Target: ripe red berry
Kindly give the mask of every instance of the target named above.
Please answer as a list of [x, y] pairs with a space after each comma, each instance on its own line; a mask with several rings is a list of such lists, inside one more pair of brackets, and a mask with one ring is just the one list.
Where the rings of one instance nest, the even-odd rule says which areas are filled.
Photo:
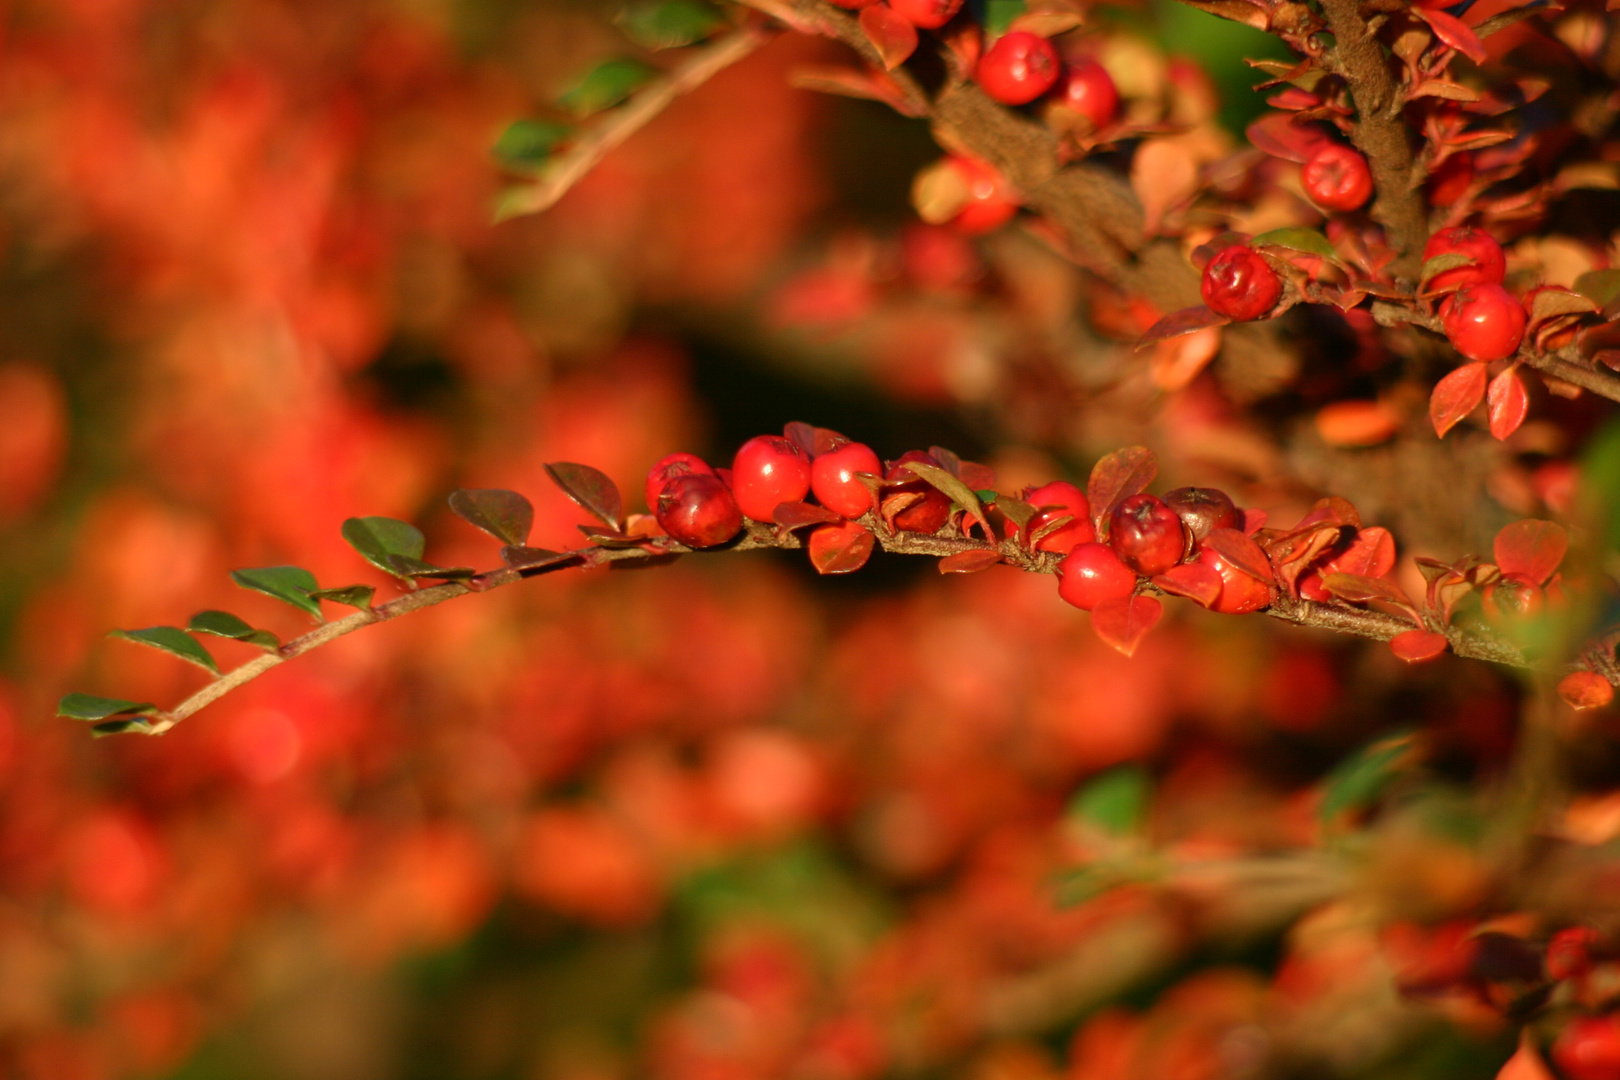
[[1423, 257], [1425, 261], [1447, 254], [1461, 254], [1474, 260], [1474, 265], [1459, 266], [1442, 272], [1429, 279], [1426, 285], [1428, 290], [1436, 292], [1446, 291], [1468, 284], [1499, 284], [1505, 276], [1505, 259], [1501, 246], [1488, 234], [1470, 227], [1463, 226], [1440, 230], [1430, 237], [1424, 248]]
[[1088, 612], [1104, 601], [1129, 597], [1135, 589], [1137, 575], [1121, 561], [1112, 548], [1100, 542], [1078, 543], [1057, 566], [1058, 590], [1061, 599]]
[[1116, 507], [1109, 520], [1109, 542], [1124, 563], [1143, 575], [1150, 577], [1164, 572], [1181, 561], [1187, 546], [1186, 535], [1179, 516], [1156, 496], [1142, 493], [1126, 498]]
[[1056, 82], [1061, 65], [1055, 49], [1047, 39], [1022, 31], [1014, 31], [1003, 35], [981, 57], [975, 69], [975, 79], [991, 98], [1006, 105], [1023, 105], [1044, 94]]
[[1366, 203], [1373, 193], [1373, 181], [1366, 159], [1354, 149], [1341, 143], [1327, 143], [1302, 166], [1301, 179], [1307, 195], [1319, 206], [1328, 210], [1344, 212], [1356, 210]]
[[756, 521], [771, 522], [776, 506], [783, 502], [802, 501], [810, 489], [811, 463], [801, 450], [788, 439], [777, 436], [757, 436], [741, 446], [734, 457], [732, 485], [738, 505], [746, 516]]
[[646, 504], [649, 510], [656, 511], [659, 496], [665, 483], [677, 476], [692, 474], [715, 475], [715, 470], [698, 456], [684, 452], [677, 452], [666, 456], [653, 465], [648, 474], [645, 485]]
[[936, 29], [943, 26], [962, 8], [963, 0], [890, 0], [890, 7], [914, 26], [923, 29]]
[[690, 547], [699, 548], [714, 546], [728, 541], [742, 529], [742, 514], [732, 493], [718, 476], [694, 473], [675, 477], [665, 484], [658, 497], [655, 513], [660, 525], [669, 536]]
[[876, 454], [865, 444], [850, 441], [817, 457], [811, 467], [811, 488], [817, 500], [826, 508], [846, 518], [856, 518], [873, 507], [871, 491], [856, 477], [856, 473], [882, 474], [882, 465]]
[[952, 216], [945, 220], [958, 231], [970, 235], [978, 235], [992, 231], [1004, 224], [1016, 214], [1018, 205], [1000, 172], [986, 163], [960, 155], [950, 155], [943, 164], [955, 174], [956, 180], [965, 191], [965, 198]]
[[1164, 503], [1177, 514], [1189, 538], [1190, 545], [1194, 546], [1216, 528], [1242, 529], [1242, 517], [1229, 496], [1218, 489], [1195, 487], [1183, 487], [1167, 492], [1163, 497]]
[[1444, 333], [1461, 354], [1475, 361], [1492, 361], [1513, 355], [1519, 347], [1526, 325], [1526, 313], [1517, 300], [1499, 284], [1465, 285], [1444, 300], [1440, 307], [1440, 317]]
[[1271, 599], [1269, 586], [1234, 566], [1212, 549], [1206, 547], [1199, 551], [1196, 561], [1215, 571], [1222, 581], [1222, 590], [1215, 602], [1209, 605], [1210, 610], [1222, 613], [1235, 614], [1247, 613], [1259, 610], [1267, 606]]
[[1253, 320], [1266, 314], [1275, 306], [1282, 293], [1282, 280], [1261, 254], [1246, 245], [1236, 244], [1220, 250], [1205, 266], [1201, 280], [1201, 293], [1206, 304], [1212, 311], [1237, 321]]
[[1573, 927], [1558, 931], [1553, 935], [1548, 944], [1544, 964], [1545, 973], [1549, 979], [1560, 980], [1583, 976], [1591, 970], [1592, 964], [1591, 952], [1598, 939], [1596, 932], [1588, 927]]
[[1086, 118], [1093, 130], [1104, 128], [1113, 123], [1117, 116], [1119, 100], [1117, 87], [1107, 69], [1095, 61], [1087, 58], [1078, 58], [1068, 63], [1056, 85], [1053, 97], [1054, 103]]
[[902, 466], [910, 461], [938, 467], [938, 462], [926, 452], [913, 450], [906, 453], [890, 468], [884, 479], [891, 482], [902, 481], [898, 485], [887, 489], [887, 493], [914, 493], [920, 497], [895, 515], [892, 520], [895, 529], [926, 534], [934, 534], [946, 523], [950, 514], [951, 500], [937, 489]]
[[1522, 574], [1507, 574], [1483, 588], [1481, 596], [1482, 607], [1487, 617], [1494, 621], [1533, 617], [1542, 610], [1546, 595], [1539, 583]]
[[1620, 1080], [1620, 1017], [1612, 1015], [1580, 1017], [1569, 1022], [1560, 1033], [1552, 1046], [1551, 1057], [1565, 1080]]
[[1094, 542], [1096, 538], [1089, 502], [1085, 494], [1073, 484], [1059, 480], [1031, 490], [1024, 499], [1040, 511], [1030, 519], [1027, 526], [1027, 535], [1034, 537], [1045, 527], [1062, 517], [1073, 517], [1072, 521], [1034, 540], [1033, 550], [1066, 553], [1080, 543]]

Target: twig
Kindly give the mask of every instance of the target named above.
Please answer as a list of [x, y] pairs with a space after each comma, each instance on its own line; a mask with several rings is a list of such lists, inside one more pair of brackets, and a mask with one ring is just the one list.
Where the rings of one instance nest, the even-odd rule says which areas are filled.
[[663, 78], [643, 87], [624, 105], [588, 130], [570, 149], [546, 165], [544, 173], [534, 183], [510, 196], [502, 208], [509, 215], [540, 212], [552, 206], [611, 151], [657, 116], [678, 97], [692, 91], [724, 69], [736, 63], [776, 36], [776, 31], [755, 24], [738, 30], [702, 49]]
[[1553, 377], [1581, 388], [1612, 401], [1620, 402], [1620, 378], [1594, 367], [1589, 367], [1549, 354], [1527, 354], [1523, 358], [1526, 364]]

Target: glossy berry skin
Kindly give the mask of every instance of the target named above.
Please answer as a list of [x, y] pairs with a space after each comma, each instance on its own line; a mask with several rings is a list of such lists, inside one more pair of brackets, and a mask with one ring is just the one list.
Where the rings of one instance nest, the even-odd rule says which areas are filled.
[[715, 470], [698, 456], [684, 452], [677, 452], [666, 456], [653, 465], [648, 474], [645, 486], [646, 504], [649, 510], [656, 511], [658, 497], [665, 483], [677, 476], [692, 474], [715, 475]]
[[810, 490], [811, 463], [801, 450], [788, 439], [777, 436], [756, 436], [739, 448], [732, 464], [732, 486], [738, 506], [749, 519], [771, 523], [777, 505], [783, 502], [802, 501]]
[[1561, 1075], [1568, 1080], [1620, 1080], [1620, 1017], [1608, 1015], [1575, 1018], [1566, 1025], [1553, 1043], [1551, 1056]]
[[1482, 607], [1487, 617], [1495, 621], [1533, 617], [1542, 611], [1545, 600], [1545, 593], [1540, 584], [1522, 574], [1507, 574], [1483, 588], [1481, 596]]
[[914, 26], [920, 29], [936, 29], [943, 26], [954, 17], [963, 5], [963, 0], [891, 0], [890, 7]]
[[1088, 611], [1104, 601], [1128, 598], [1136, 587], [1137, 575], [1122, 562], [1110, 546], [1095, 542], [1077, 544], [1057, 566], [1059, 596], [1068, 603]]
[[1281, 278], [1260, 253], [1246, 245], [1238, 244], [1223, 249], [1214, 256], [1204, 268], [1200, 286], [1202, 297], [1211, 310], [1236, 321], [1247, 321], [1262, 317], [1274, 308], [1282, 292]]
[[659, 524], [670, 537], [690, 547], [701, 548], [722, 544], [734, 537], [742, 528], [742, 514], [732, 493], [718, 476], [710, 474], [688, 474], [673, 478], [665, 484], [658, 498], [655, 512]]
[[856, 477], [856, 473], [882, 474], [882, 467], [877, 455], [865, 444], [850, 442], [820, 455], [812, 464], [811, 489], [820, 505], [846, 518], [856, 518], [873, 507], [871, 491]]
[[1513, 355], [1518, 350], [1526, 325], [1526, 313], [1518, 301], [1499, 284], [1466, 285], [1443, 300], [1439, 311], [1442, 327], [1446, 336], [1460, 353], [1474, 361], [1493, 361]]
[[925, 534], [935, 534], [946, 522], [950, 515], [951, 501], [947, 496], [903, 467], [906, 463], [915, 462], [938, 467], [938, 462], [924, 451], [907, 451], [885, 474], [885, 481], [902, 482], [887, 491], [897, 493], [916, 493], [922, 497], [893, 516], [893, 524], [896, 529]]
[[1142, 493], [1126, 498], [1116, 507], [1109, 520], [1109, 543], [1125, 564], [1146, 577], [1162, 573], [1181, 561], [1187, 547], [1186, 535], [1179, 516], [1156, 496]]
[[1501, 246], [1488, 234], [1470, 227], [1461, 226], [1440, 230], [1430, 237], [1424, 248], [1423, 257], [1425, 261], [1447, 254], [1461, 254], [1474, 260], [1474, 265], [1459, 266], [1442, 272], [1429, 279], [1425, 287], [1432, 292], [1448, 291], [1469, 284], [1500, 284], [1505, 276], [1505, 258]]
[[[1094, 542], [1096, 538], [1089, 502], [1085, 494], [1072, 483], [1056, 481], [1030, 491], [1024, 499], [1040, 511], [1028, 521], [1027, 535], [1034, 537], [1044, 527], [1062, 517], [1073, 517], [1072, 521], [1034, 541], [1033, 550], [1067, 553], [1080, 543]], [[1048, 506], [1053, 508], [1042, 510], [1038, 509]]]
[[999, 172], [987, 164], [965, 156], [953, 155], [948, 160], [950, 167], [957, 172], [966, 187], [967, 199], [949, 224], [958, 231], [970, 235], [978, 235], [998, 229], [1016, 214], [1019, 204], [1010, 197], [1006, 183]]
[[1219, 489], [1196, 487], [1183, 487], [1167, 492], [1162, 498], [1165, 504], [1177, 514], [1187, 534], [1190, 547], [1194, 547], [1215, 528], [1243, 529], [1242, 516], [1229, 496]]
[[1013, 31], [1002, 36], [981, 57], [976, 67], [974, 77], [984, 91], [994, 100], [1007, 105], [1023, 105], [1039, 97], [1053, 86], [1061, 70], [1061, 63], [1053, 46], [1046, 39], [1025, 31]]
[[1241, 614], [1257, 611], [1269, 605], [1271, 599], [1270, 590], [1265, 584], [1234, 566], [1211, 548], [1204, 548], [1199, 551], [1195, 561], [1204, 565], [1215, 572], [1222, 579], [1222, 590], [1215, 602], [1209, 605], [1210, 610], [1228, 614]]
[[1318, 206], [1328, 210], [1346, 212], [1358, 209], [1366, 203], [1373, 193], [1373, 180], [1366, 159], [1353, 148], [1339, 143], [1329, 143], [1316, 152], [1302, 167], [1301, 180], [1307, 194]]
[[1085, 117], [1094, 130], [1105, 128], [1114, 122], [1118, 115], [1119, 96], [1114, 80], [1101, 64], [1087, 58], [1079, 58], [1067, 64], [1053, 92], [1054, 103]]

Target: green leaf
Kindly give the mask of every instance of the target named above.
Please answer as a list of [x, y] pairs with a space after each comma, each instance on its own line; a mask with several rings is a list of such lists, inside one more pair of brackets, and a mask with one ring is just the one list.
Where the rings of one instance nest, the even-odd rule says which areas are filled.
[[367, 585], [352, 585], [314, 591], [310, 595], [319, 600], [325, 600], [363, 610], [370, 610], [375, 592], [375, 588]]
[[510, 170], [532, 172], [538, 170], [550, 157], [560, 145], [571, 137], [573, 129], [567, 125], [552, 121], [523, 118], [510, 124], [497, 139], [491, 151], [500, 164]]
[[341, 528], [342, 537], [370, 563], [388, 573], [408, 577], [410, 572], [402, 570], [397, 560], [409, 560], [405, 565], [427, 565], [421, 561], [426, 545], [425, 536], [413, 525], [396, 519], [375, 516], [346, 519]]
[[253, 644], [274, 652], [280, 645], [279, 638], [271, 632], [254, 628], [243, 620], [231, 613], [215, 610], [208, 610], [194, 615], [186, 628], [193, 633], [204, 633]]
[[1127, 835], [1137, 830], [1143, 819], [1151, 792], [1151, 779], [1143, 769], [1132, 765], [1114, 769], [1094, 779], [1073, 796], [1067, 808], [1067, 816], [1099, 830], [1118, 836]]
[[449, 496], [449, 505], [453, 512], [472, 525], [502, 541], [507, 546], [525, 547], [533, 523], [534, 511], [529, 499], [518, 493], [500, 489], [459, 489]]
[[1270, 245], [1315, 255], [1337, 262], [1339, 258], [1338, 254], [1325, 236], [1316, 230], [1301, 228], [1281, 228], [1264, 233], [1254, 238], [1252, 243], [1256, 245]]
[[990, 505], [995, 503], [999, 497], [999, 493], [992, 489], [982, 489], [975, 492], [980, 501], [986, 505]]
[[149, 714], [157, 711], [153, 704], [133, 702], [121, 699], [113, 699], [80, 693], [70, 693], [60, 700], [56, 716], [91, 721], [98, 721], [110, 718]]
[[149, 721], [142, 718], [134, 718], [111, 720], [95, 724], [91, 728], [92, 736], [98, 738], [130, 732], [147, 733], [153, 729], [153, 725]]
[[1380, 795], [1391, 779], [1399, 772], [1403, 760], [1412, 751], [1414, 735], [1407, 733], [1373, 743], [1339, 764], [1323, 781], [1324, 795], [1317, 817], [1324, 822], [1333, 821], [1342, 814], [1359, 810], [1367, 806]]
[[984, 27], [992, 38], [1005, 33], [1013, 20], [1026, 11], [1024, 0], [986, 0], [984, 7]]
[[639, 45], [654, 50], [688, 45], [707, 38], [727, 22], [714, 7], [699, 0], [664, 0], [664, 2], [642, 3], [627, 7], [618, 20], [628, 37]]
[[322, 618], [319, 605], [310, 595], [319, 587], [314, 575], [305, 569], [294, 566], [275, 566], [231, 571], [232, 580], [241, 587], [260, 592], [305, 611], [318, 620]]
[[597, 66], [576, 85], [561, 95], [558, 102], [577, 115], [584, 117], [620, 103], [657, 75], [656, 69], [635, 60], [621, 58], [607, 61]]
[[1604, 307], [1620, 297], [1620, 270], [1608, 269], [1585, 272], [1577, 277], [1573, 284], [1574, 291], [1586, 296]]
[[209, 653], [196, 640], [179, 628], [163, 626], [131, 630], [113, 630], [109, 636], [139, 643], [164, 651], [204, 668], [217, 676], [221, 673], [217, 664]]

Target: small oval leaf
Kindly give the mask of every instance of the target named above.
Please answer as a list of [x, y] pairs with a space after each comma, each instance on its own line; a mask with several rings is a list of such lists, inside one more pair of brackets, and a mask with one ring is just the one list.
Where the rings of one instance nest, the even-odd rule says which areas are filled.
[[659, 2], [635, 4], [627, 8], [617, 20], [629, 38], [643, 47], [655, 50], [685, 46], [705, 39], [727, 24], [717, 9], [699, 0], [663, 0]]
[[773, 512], [773, 520], [776, 525], [790, 531], [813, 525], [838, 523], [843, 520], [841, 516], [826, 508], [805, 502], [781, 502]]
[[1402, 590], [1394, 583], [1386, 580], [1353, 573], [1334, 572], [1323, 575], [1322, 588], [1339, 599], [1354, 603], [1363, 603], [1377, 600], [1401, 606], [1410, 606], [1410, 602]]
[[656, 76], [656, 70], [636, 60], [620, 58], [605, 61], [589, 72], [577, 83], [558, 98], [559, 103], [577, 116], [583, 117], [618, 104]]
[[1341, 261], [1337, 251], [1323, 234], [1315, 230], [1295, 227], [1272, 230], [1254, 237], [1251, 243], [1256, 246], [1269, 245], [1314, 255], [1336, 262]]
[[1487, 414], [1491, 433], [1497, 440], [1505, 440], [1517, 430], [1525, 418], [1528, 408], [1528, 393], [1518, 365], [1513, 364], [1493, 378], [1490, 382], [1487, 393]]
[[989, 549], [978, 549], [959, 552], [941, 559], [937, 567], [941, 574], [960, 573], [975, 573], [985, 570], [1002, 562], [1003, 558], [999, 552]]
[[131, 641], [164, 651], [203, 668], [216, 676], [221, 673], [217, 664], [205, 648], [187, 633], [177, 627], [158, 626], [140, 629], [112, 631], [109, 636]]
[[901, 467], [913, 473], [944, 494], [984, 526], [987, 538], [992, 534], [982, 506], [974, 489], [947, 469], [918, 462], [906, 462]]
[[502, 489], [459, 489], [451, 494], [448, 501], [451, 510], [468, 523], [511, 546], [524, 546], [532, 528], [534, 513], [532, 505], [526, 497], [518, 493]]
[[567, 125], [545, 120], [523, 119], [511, 123], [499, 137], [490, 151], [502, 166], [513, 171], [530, 172], [538, 171], [558, 148], [572, 136], [573, 130]]
[[1224, 584], [1218, 573], [1202, 562], [1180, 563], [1150, 580], [1152, 584], [1168, 593], [1190, 599], [1207, 608], [1219, 599]]
[[280, 643], [279, 638], [269, 631], [257, 629], [231, 613], [217, 610], [208, 610], [193, 615], [186, 628], [193, 633], [204, 633], [253, 644], [270, 651], [276, 650]]
[[820, 574], [841, 574], [854, 572], [866, 564], [875, 546], [875, 538], [871, 532], [853, 521], [841, 524], [820, 526], [809, 535], [808, 550], [811, 563]]
[[1107, 520], [1119, 502], [1146, 489], [1157, 475], [1158, 465], [1156, 457], [1151, 450], [1140, 446], [1131, 446], [1114, 451], [1106, 455], [1095, 464], [1089, 476], [1087, 488], [1088, 502], [1098, 528], [1098, 540], [1104, 539]]
[[1139, 350], [1162, 341], [1189, 334], [1211, 327], [1225, 326], [1231, 322], [1230, 318], [1216, 313], [1205, 305], [1199, 305], [1177, 311], [1162, 318], [1146, 331], [1136, 343], [1135, 348]]
[[613, 481], [599, 470], [587, 465], [569, 462], [546, 463], [545, 469], [554, 482], [576, 503], [605, 523], [617, 529], [623, 529], [622, 497]]
[[60, 700], [56, 716], [89, 721], [100, 721], [115, 717], [137, 716], [156, 713], [156, 707], [150, 703], [114, 699], [80, 693], [69, 693]]
[[1553, 522], [1536, 519], [1526, 519], [1508, 524], [1496, 534], [1493, 543], [1493, 559], [1504, 574], [1520, 574], [1539, 584], [1544, 584], [1558, 568], [1568, 550], [1568, 533], [1563, 527]]
[[862, 9], [859, 16], [859, 24], [863, 34], [876, 50], [886, 70], [892, 70], [910, 57], [917, 47], [919, 39], [915, 26], [884, 3], [878, 2]]
[[1130, 765], [1114, 769], [1091, 780], [1071, 798], [1065, 811], [1065, 817], [1093, 829], [1116, 836], [1125, 836], [1137, 831], [1144, 821], [1152, 788], [1152, 779], [1141, 766]]
[[1442, 437], [1478, 406], [1485, 396], [1487, 380], [1487, 365], [1483, 363], [1468, 363], [1460, 366], [1439, 380], [1431, 394], [1430, 418], [1438, 437]]
[[1213, 550], [1235, 568], [1267, 585], [1275, 585], [1275, 577], [1272, 565], [1266, 554], [1254, 540], [1235, 529], [1219, 528], [1211, 531], [1202, 541], [1202, 545]]
[[1448, 639], [1442, 634], [1422, 629], [1413, 629], [1395, 636], [1388, 643], [1391, 650], [1398, 658], [1409, 663], [1417, 663], [1431, 660], [1443, 654], [1448, 646]]
[[1458, 18], [1441, 10], [1426, 9], [1414, 6], [1410, 11], [1429, 24], [1441, 41], [1455, 50], [1467, 56], [1477, 64], [1483, 63], [1487, 56], [1484, 46], [1475, 32]]
[[1145, 596], [1134, 596], [1100, 602], [1090, 611], [1092, 628], [1098, 638], [1127, 657], [1132, 656], [1143, 639], [1157, 624], [1162, 616], [1162, 606], [1157, 599]]
[[363, 610], [370, 610], [375, 592], [375, 587], [367, 585], [352, 585], [327, 589], [316, 590], [310, 594], [315, 599], [328, 601]]
[[346, 519], [341, 528], [341, 536], [370, 563], [385, 572], [403, 577], [408, 576], [413, 568], [428, 568], [421, 560], [426, 544], [424, 535], [414, 526], [406, 522], [386, 517], [372, 516]]
[[319, 620], [322, 616], [319, 605], [310, 595], [319, 588], [314, 575], [299, 566], [275, 566], [231, 571], [230, 577], [239, 586], [263, 593], [305, 611]]

